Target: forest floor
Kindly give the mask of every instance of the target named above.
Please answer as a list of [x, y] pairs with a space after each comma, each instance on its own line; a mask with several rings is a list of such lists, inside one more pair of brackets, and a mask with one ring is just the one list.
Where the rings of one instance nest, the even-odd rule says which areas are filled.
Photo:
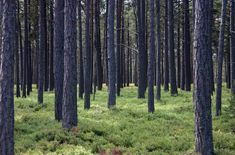
[[[82, 154], [95, 154], [99, 153], [114, 154], [120, 152], [124, 154], [138, 154], [145, 155], [149, 154], [158, 155], [170, 155], [194, 154], [194, 115], [192, 99], [192, 93], [180, 91], [177, 97], [172, 96], [167, 92], [162, 92], [162, 98], [161, 102], [155, 102], [155, 108], [156, 110], [154, 114], [147, 114], [147, 99], [137, 99], [137, 88], [133, 86], [122, 90], [120, 97], [117, 97], [117, 108], [110, 110], [107, 109], [107, 89], [97, 92], [95, 100], [91, 100], [91, 109], [88, 111], [83, 109], [83, 100], [78, 99], [78, 128], [70, 132], [63, 130], [60, 123], [54, 120], [54, 96], [53, 92], [48, 92], [44, 94], [44, 99], [45, 103], [42, 105], [38, 105], [37, 100], [36, 88], [29, 98], [24, 99], [20, 98], [15, 100], [15, 151], [17, 155], [26, 154], [30, 155], [51, 154], [75, 155]], [[220, 118], [215, 117], [215, 102], [213, 98], [213, 135], [216, 154], [220, 155], [235, 155], [235, 100], [231, 99], [230, 93], [227, 89], [223, 89], [223, 114]]]

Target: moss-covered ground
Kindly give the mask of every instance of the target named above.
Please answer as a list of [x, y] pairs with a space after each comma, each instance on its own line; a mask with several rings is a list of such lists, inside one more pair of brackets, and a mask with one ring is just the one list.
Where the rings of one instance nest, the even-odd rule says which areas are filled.
[[[107, 89], [97, 92], [96, 97], [91, 103], [91, 109], [88, 111], [83, 109], [83, 100], [78, 99], [78, 128], [74, 129], [70, 132], [63, 130], [60, 123], [54, 120], [54, 92], [45, 92], [44, 97], [45, 104], [41, 105], [37, 103], [37, 92], [35, 88], [30, 97], [23, 99], [21, 98], [15, 99], [15, 151], [17, 155], [26, 154], [30, 155], [51, 154], [71, 155], [88, 154], [131, 154], [135, 155], [139, 154], [144, 155], [150, 154], [155, 155], [173, 155], [194, 154], [194, 113], [192, 99], [192, 93], [180, 91], [178, 96], [172, 96], [167, 92], [162, 92], [162, 100], [159, 102], [155, 102], [155, 114], [147, 114], [147, 99], [137, 99], [137, 88], [133, 86], [128, 88], [123, 89], [120, 97], [117, 97], [117, 107], [111, 110], [107, 109]], [[221, 117], [215, 117], [215, 102], [213, 98], [213, 134], [215, 150], [216, 154], [227, 155], [235, 155], [235, 101], [231, 98], [229, 90], [224, 88], [223, 93], [223, 113]]]

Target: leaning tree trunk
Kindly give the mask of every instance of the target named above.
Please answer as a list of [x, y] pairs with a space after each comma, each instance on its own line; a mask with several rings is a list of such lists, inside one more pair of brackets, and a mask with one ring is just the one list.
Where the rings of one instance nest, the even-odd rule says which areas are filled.
[[39, 43], [38, 60], [38, 101], [39, 103], [43, 103], [43, 93], [44, 83], [45, 65], [45, 51], [47, 50], [46, 47], [47, 47], [46, 44], [47, 44], [46, 39], [46, 4], [45, 0], [39, 0]]
[[2, 29], [1, 27], [2, 33], [2, 38], [1, 59], [0, 72], [1, 70], [0, 77], [0, 135], [1, 139], [0, 144], [0, 154], [3, 155], [14, 155], [14, 51], [16, 50], [15, 46], [16, 40], [16, 1], [14, 0], [3, 0], [3, 12]]
[[116, 65], [115, 58], [114, 41], [114, 16], [115, 4], [115, 0], [109, 0], [108, 19], [108, 34], [107, 32], [108, 38], [107, 46], [108, 48], [108, 73], [109, 83], [108, 81], [109, 89], [108, 106], [110, 108], [114, 107], [116, 104], [116, 92], [115, 88], [116, 80]]
[[63, 89], [64, 69], [64, 10], [64, 0], [55, 0], [54, 9], [54, 54], [54, 70], [55, 90], [55, 119], [59, 121], [62, 120], [62, 107], [63, 93]]
[[76, 0], [65, 0], [64, 17], [64, 28], [65, 26], [64, 33], [64, 78], [63, 93], [63, 97], [62, 118], [63, 116], [62, 124], [63, 128], [68, 129], [70, 129], [77, 126], [77, 64], [76, 59], [77, 41], [76, 37], [77, 33], [76, 27], [77, 23], [76, 18]]
[[227, 0], [223, 0], [222, 3], [221, 18], [220, 29], [219, 40], [218, 55], [217, 60], [218, 58], [217, 77], [217, 81], [216, 98], [216, 116], [222, 115], [221, 114], [221, 105], [222, 87], [222, 80], [223, 66], [224, 48], [224, 34], [225, 28], [226, 14]]
[[210, 41], [211, 37], [210, 28], [210, 12], [211, 10], [210, 1], [200, 0], [195, 0], [195, 16], [194, 39], [194, 78], [195, 76], [194, 85], [194, 93], [195, 115], [195, 132], [196, 148], [196, 152], [203, 155], [213, 155], [213, 148], [212, 127], [211, 104], [211, 85], [210, 76], [208, 71], [211, 66], [209, 61], [210, 57]]

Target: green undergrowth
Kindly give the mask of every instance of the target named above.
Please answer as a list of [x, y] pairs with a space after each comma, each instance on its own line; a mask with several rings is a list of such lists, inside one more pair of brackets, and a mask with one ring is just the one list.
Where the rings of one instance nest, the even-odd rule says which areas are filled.
[[[35, 87], [30, 97], [23, 99], [21, 98], [15, 99], [15, 151], [17, 155], [25, 154], [32, 155], [49, 154], [54, 155], [58, 154], [69, 155], [85, 154], [83, 155], [96, 154], [122, 154], [145, 155], [149, 154], [156, 155], [180, 155], [184, 154], [189, 155], [194, 155], [194, 115], [192, 99], [192, 93], [180, 91], [177, 97], [172, 96], [167, 92], [162, 92], [162, 100], [159, 102], [155, 101], [155, 113], [151, 114], [147, 114], [147, 99], [137, 99], [137, 88], [133, 86], [128, 88], [124, 88], [121, 92], [121, 96], [117, 98], [117, 107], [111, 110], [107, 110], [107, 89], [97, 92], [95, 100], [91, 100], [91, 109], [88, 111], [83, 109], [83, 100], [78, 99], [78, 127], [69, 132], [62, 129], [61, 123], [54, 120], [54, 92], [45, 92], [44, 97], [45, 104], [41, 105], [37, 103], [37, 92]], [[213, 98], [213, 127], [214, 143], [216, 154], [227, 155], [235, 155], [235, 99], [232, 99], [228, 90], [224, 88], [223, 93], [223, 113], [221, 117], [214, 117], [215, 102]]]

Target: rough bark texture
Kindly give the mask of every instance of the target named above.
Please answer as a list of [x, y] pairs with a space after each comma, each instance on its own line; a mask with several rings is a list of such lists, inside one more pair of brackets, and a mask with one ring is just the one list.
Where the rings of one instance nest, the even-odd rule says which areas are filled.
[[157, 10], [156, 8], [157, 12], [157, 17], [156, 22], [157, 28], [156, 26], [157, 36], [157, 54], [156, 71], [156, 99], [159, 100], [161, 99], [161, 34], [160, 30], [161, 32], [160, 21], [160, 0], [157, 0], [156, 4]]
[[147, 85], [147, 58], [146, 41], [146, 31], [145, 33], [146, 27], [145, 15], [146, 13], [145, 5], [145, 1], [141, 0], [137, 0], [137, 5], [138, 29], [138, 46], [139, 50], [138, 59], [138, 98], [145, 98], [145, 94]]
[[90, 12], [91, 2], [90, 0], [86, 0], [86, 33], [86, 46], [84, 58], [84, 91], [85, 94], [84, 99], [84, 107], [85, 109], [89, 109], [90, 107], [90, 92], [92, 91], [91, 88], [91, 70], [92, 64], [91, 47], [91, 35], [90, 37], [91, 32], [90, 27], [91, 29], [90, 22], [91, 24], [90, 14], [91, 16]]
[[76, 0], [65, 0], [64, 17], [64, 25], [65, 29], [64, 30], [64, 74], [63, 95], [63, 102], [62, 115], [63, 119], [62, 124], [63, 128], [70, 129], [77, 126], [77, 64], [76, 59], [77, 41], [76, 37], [77, 33], [76, 27], [77, 23], [76, 18]]
[[23, 80], [23, 92], [22, 96], [25, 97], [26, 97], [27, 89], [26, 91], [27, 77], [27, 72], [28, 74], [27, 70], [28, 72], [27, 68], [28, 60], [29, 44], [28, 31], [28, 0], [24, 0], [24, 54], [23, 58], [24, 64], [23, 63], [24, 68], [23, 66], [24, 71]]
[[221, 105], [222, 87], [222, 76], [223, 66], [224, 48], [224, 33], [225, 29], [226, 13], [227, 0], [223, 0], [222, 2], [221, 17], [220, 29], [219, 40], [218, 55], [217, 59], [218, 57], [217, 77], [217, 81], [216, 98], [216, 116], [219, 116], [221, 113]]
[[235, 94], [235, 32], [234, 34], [235, 30], [235, 1], [233, 0], [231, 0], [230, 3], [230, 60], [231, 68], [230, 66], [231, 72], [231, 91], [234, 96]]
[[108, 34], [107, 32], [108, 38], [107, 46], [108, 48], [108, 75], [109, 83], [108, 81], [109, 87], [108, 107], [110, 108], [116, 105], [116, 90], [115, 86], [116, 80], [116, 65], [115, 58], [114, 41], [114, 16], [115, 4], [115, 0], [109, 0], [108, 19]]
[[208, 60], [210, 55], [210, 50], [211, 50], [209, 42], [211, 37], [210, 28], [211, 25], [209, 24], [210, 20], [210, 15], [211, 7], [209, 1], [201, 0], [195, 0], [195, 17], [194, 40], [194, 78], [195, 76], [194, 85], [194, 93], [195, 115], [195, 132], [196, 150], [199, 154], [208, 155], [213, 155], [213, 148], [212, 127], [211, 104], [210, 79], [209, 72], [210, 64]]
[[63, 92], [64, 66], [64, 10], [64, 0], [55, 0], [54, 9], [54, 69], [55, 89], [55, 119], [60, 121], [61, 119], [62, 121], [62, 104]]
[[168, 0], [168, 40], [169, 50], [168, 48], [169, 54], [169, 58], [170, 74], [170, 78], [171, 90], [171, 94], [174, 95], [178, 93], [177, 91], [176, 78], [176, 73], [175, 62], [174, 45], [174, 29], [173, 8], [174, 4], [173, 6], [173, 0]]
[[14, 55], [16, 39], [16, 1], [14, 0], [3, 0], [3, 8], [2, 31], [3, 29], [2, 38], [1, 58], [0, 73], [0, 154], [3, 155], [14, 155], [14, 97], [13, 93], [14, 85]]
[[155, 10], [155, 0], [151, 0], [150, 3], [150, 38], [149, 57], [148, 74], [148, 112], [154, 112], [154, 76], [155, 54], [155, 22], [154, 18], [155, 14], [154, 8]]
[[43, 103], [43, 93], [44, 83], [45, 65], [45, 59], [46, 43], [47, 45], [46, 38], [46, 11], [45, 6], [46, 8], [46, 4], [45, 0], [39, 0], [39, 45], [38, 62], [38, 101], [39, 103]]

